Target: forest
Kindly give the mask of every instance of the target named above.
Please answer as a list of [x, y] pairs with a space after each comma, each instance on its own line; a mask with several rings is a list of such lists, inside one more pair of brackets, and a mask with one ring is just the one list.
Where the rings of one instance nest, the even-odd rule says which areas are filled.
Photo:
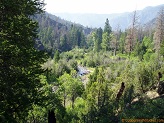
[[155, 24], [150, 26], [143, 26], [139, 24], [139, 17], [135, 10], [131, 16], [131, 25], [125, 30], [121, 30], [119, 24], [116, 29], [112, 29], [108, 17], [104, 22], [104, 28], [91, 28], [67, 21], [53, 15], [47, 13], [43, 9], [45, 5], [43, 1], [37, 0], [17, 0], [17, 2], [10, 0], [7, 1], [3, 0], [0, 3], [0, 90], [0, 123], [111, 123], [134, 122], [142, 123], [145, 122], [164, 122], [164, 33], [164, 8], [160, 9], [155, 20]]

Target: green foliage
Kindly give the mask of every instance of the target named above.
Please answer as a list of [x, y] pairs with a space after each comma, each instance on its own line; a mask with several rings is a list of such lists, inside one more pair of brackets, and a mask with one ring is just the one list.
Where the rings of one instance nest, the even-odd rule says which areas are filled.
[[63, 20], [55, 16], [55, 18], [51, 15], [46, 13], [44, 14], [37, 15], [33, 18], [38, 21], [39, 25], [39, 29], [38, 31], [39, 35], [39, 39], [42, 43], [47, 51], [52, 55], [56, 50], [59, 50], [61, 52], [70, 50], [76, 47], [84, 48], [87, 47], [86, 38], [86, 34], [90, 33], [91, 28], [90, 30], [89, 28], [87, 29], [80, 25], [73, 23], [69, 22], [63, 23]]
[[134, 50], [134, 54], [136, 57], [137, 55], [140, 60], [143, 60], [143, 55], [145, 54], [146, 50], [146, 45], [145, 47], [143, 41], [142, 43], [138, 42], [137, 43]]
[[67, 61], [65, 60], [60, 60], [58, 64], [54, 64], [54, 66], [52, 72], [52, 74], [53, 72], [56, 77], [62, 76], [66, 71], [66, 73], [70, 73], [71, 72], [71, 68], [67, 65]]
[[70, 60], [69, 63], [71, 68], [77, 71], [78, 71], [78, 66], [77, 61], [73, 60]]
[[[56, 92], [58, 96], [66, 110], [64, 114], [64, 121], [66, 120], [71, 123], [78, 122], [111, 122], [121, 122], [121, 118], [128, 117], [133, 118], [133, 115], [129, 116], [127, 112], [131, 111], [125, 108], [133, 107], [135, 105], [131, 104], [135, 98], [142, 99], [147, 91], [151, 90], [157, 83], [157, 75], [158, 71], [162, 71], [164, 67], [161, 63], [162, 57], [158, 59], [158, 55], [152, 52], [148, 61], [146, 60], [146, 56], [150, 49], [147, 48], [144, 43], [138, 43], [138, 48], [132, 52], [130, 56], [120, 53], [115, 56], [111, 56], [112, 52], [108, 51], [104, 52], [102, 51], [95, 53], [92, 51], [80, 49], [76, 48], [71, 51], [63, 53], [61, 55], [59, 62], [54, 64], [56, 65], [63, 66], [64, 64], [61, 65], [62, 60], [71, 71], [72, 72], [62, 73], [58, 76], [60, 80], [55, 84], [59, 87]], [[84, 63], [89, 66], [93, 67], [94, 71], [90, 73], [89, 77], [87, 82], [78, 79], [77, 71], [73, 68], [79, 64]], [[125, 90], [117, 103], [116, 96], [122, 82], [126, 83], [125, 84]], [[145, 52], [145, 48], [147, 52], [143, 56], [143, 60], [139, 60], [140, 50]], [[140, 99], [137, 106], [144, 105]], [[148, 108], [145, 108], [145, 112], [147, 112]], [[63, 67], [61, 70], [65, 71]], [[85, 89], [83, 88], [86, 84]], [[140, 110], [135, 111], [139, 112]], [[135, 114], [139, 116], [141, 115]], [[57, 69], [53, 68], [55, 70]]]
[[146, 48], [147, 49], [152, 49], [153, 48], [152, 41], [150, 37], [147, 37], [145, 36], [142, 42], [143, 42], [143, 44]]
[[160, 51], [160, 53], [163, 57], [164, 55], [164, 39], [161, 44]]
[[98, 68], [96, 68], [92, 76], [90, 76], [90, 80], [86, 89], [86, 92], [87, 94], [85, 98], [87, 107], [87, 112], [88, 112], [86, 116], [89, 122], [100, 122], [104, 123], [107, 122], [112, 122], [112, 120], [114, 116], [113, 111], [115, 107], [113, 103], [113, 91], [112, 91], [110, 82], [106, 80], [106, 74], [104, 68], [100, 68], [98, 71]]
[[47, 122], [48, 120], [48, 113], [50, 110], [54, 111], [57, 122], [65, 122], [64, 115], [65, 117], [66, 113], [65, 109], [62, 104], [62, 101], [56, 92], [56, 91], [58, 87], [56, 83], [55, 84], [53, 83], [49, 84], [47, 81], [47, 80], [46, 76], [40, 76], [41, 81], [44, 85], [40, 90], [39, 102], [36, 106], [35, 103], [32, 108], [29, 110], [27, 119], [26, 120], [26, 121], [31, 122]]
[[33, 1], [33, 0], [26, 1], [18, 0], [17, 2], [9, 0], [11, 1], [0, 1], [0, 14], [1, 12], [0, 20], [0, 29], [1, 27], [0, 36], [0, 69], [1, 67], [0, 76], [0, 106], [1, 104], [0, 111], [0, 115], [4, 118], [4, 122], [24, 122], [30, 108], [35, 104], [39, 102], [38, 97], [40, 95], [39, 90], [42, 86], [42, 84], [40, 81], [39, 76], [43, 74], [43, 70], [41, 68], [41, 64], [43, 64], [46, 58], [44, 53], [40, 51], [37, 51], [34, 47], [35, 42], [37, 38], [37, 23], [29, 17], [41, 12], [42, 12], [43, 4], [41, 1], [37, 0]]
[[152, 55], [153, 55], [153, 51], [150, 49], [148, 49], [146, 53], [145, 53], [143, 57], [145, 61], [149, 62]]
[[[147, 92], [156, 91], [155, 88], [158, 81], [158, 72], [163, 73], [164, 69], [163, 60], [163, 41], [160, 45], [160, 52], [154, 52], [153, 41], [153, 33], [151, 33], [149, 37], [145, 31], [138, 33], [138, 36], [133, 37], [131, 33], [127, 34], [128, 29], [124, 32], [112, 32], [108, 18], [105, 23], [104, 31], [100, 28], [92, 30], [91, 34], [86, 36], [84, 27], [73, 24], [66, 24], [66, 26], [51, 19], [47, 16], [41, 15], [35, 15], [40, 27], [38, 30], [39, 39], [44, 44], [45, 48], [51, 55], [54, 54], [54, 59], [49, 58], [45, 64], [45, 58], [46, 58], [44, 53], [35, 49], [34, 45], [37, 38], [37, 23], [32, 20], [32, 15], [42, 11], [43, 4], [36, 0], [27, 3], [24, 1], [17, 1], [17, 3], [10, 1], [5, 3], [4, 1], [0, 2], [0, 13], [3, 13], [0, 17], [0, 28], [2, 29], [0, 33], [0, 67], [2, 68], [0, 72], [0, 122], [47, 122], [48, 118], [48, 112], [53, 111], [55, 115], [57, 123], [69, 122], [72, 123], [88, 123], [93, 122], [97, 123], [116, 122], [121, 122], [121, 118], [163, 118], [163, 102], [160, 97], [154, 98], [147, 97]], [[126, 83], [122, 94], [118, 101], [116, 98], [121, 87], [122, 82]], [[82, 75], [78, 75], [80, 70], [84, 68], [86, 73]], [[9, 7], [12, 11], [7, 11]], [[134, 42], [130, 39], [133, 38]]]
[[64, 101], [63, 99], [64, 106], [66, 105], [65, 102], [66, 99], [70, 100], [72, 103], [72, 109], [74, 106], [74, 102], [77, 97], [82, 95], [82, 94], [84, 90], [84, 86], [81, 81], [78, 80], [80, 79], [74, 78], [68, 74], [64, 73], [66, 74], [62, 75], [59, 79], [59, 82], [61, 86], [60, 85], [58, 90], [60, 91], [58, 91], [59, 95], [64, 95]]
[[103, 32], [101, 28], [99, 28], [95, 30], [92, 34], [92, 39], [94, 43], [94, 50], [95, 52], [99, 52], [101, 48], [101, 45], [100, 45], [102, 41], [102, 32]]
[[98, 67], [96, 67], [92, 75], [91, 74], [89, 78], [91, 83], [94, 82], [98, 81], [97, 80], [97, 76], [99, 72]]
[[130, 109], [127, 108], [122, 114], [122, 118], [125, 119], [138, 119], [142, 118], [147, 119], [154, 119], [154, 120], [158, 119], [162, 119], [164, 115], [163, 112], [164, 112], [163, 107], [164, 102], [162, 98], [158, 98], [160, 99], [156, 99], [150, 100], [151, 99], [146, 99], [143, 101], [136, 102]]
[[54, 57], [54, 61], [57, 62], [58, 62], [60, 58], [59, 54], [60, 55], [58, 50], [56, 50]]
[[103, 33], [103, 34], [102, 38], [103, 36], [101, 45], [103, 50], [105, 51], [109, 50], [110, 46], [110, 37], [108, 33], [107, 32]]
[[28, 119], [26, 119], [30, 122], [46, 122], [48, 117], [47, 114], [48, 116], [48, 114], [45, 107], [44, 108], [36, 105], [34, 105], [33, 108], [34, 109], [29, 111]]
[[125, 50], [124, 47], [125, 49], [125, 40], [126, 34], [124, 33], [122, 33], [119, 41], [119, 51], [123, 54]]
[[144, 64], [140, 64], [138, 67], [139, 70], [136, 72], [138, 72], [139, 82], [141, 85], [141, 89], [143, 93], [144, 93], [149, 90], [152, 85], [154, 85], [155, 80], [154, 73], [152, 72], [154, 72], [151, 67], [152, 66], [146, 65], [143, 63]]
[[109, 21], [107, 17], [104, 28], [104, 33], [107, 33], [108, 35], [109, 36], [112, 31], [112, 29], [109, 23]]

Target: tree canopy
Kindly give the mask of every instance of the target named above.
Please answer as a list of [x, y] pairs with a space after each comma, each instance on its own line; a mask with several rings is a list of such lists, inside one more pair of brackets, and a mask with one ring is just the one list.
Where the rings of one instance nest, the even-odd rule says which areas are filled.
[[26, 1], [19, 0], [15, 1], [11, 0], [5, 1], [7, 0], [1, 0], [0, 3], [0, 49], [0, 89], [0, 119], [2, 119], [2, 122], [19, 122], [23, 120], [31, 107], [33, 103], [38, 103], [39, 88], [42, 87], [39, 77], [43, 72], [41, 68], [41, 64], [43, 64], [45, 60], [45, 57], [43, 52], [38, 51], [34, 48], [35, 42], [37, 39], [37, 23], [30, 18], [35, 14], [42, 13], [44, 4], [41, 0], [24, 0]]
[[103, 29], [101, 28], [89, 29], [74, 23], [67, 22], [59, 22], [64, 20], [57, 18], [55, 21], [50, 14], [42, 14], [44, 5], [43, 1], [37, 0], [17, 0], [16, 2], [12, 0], [1, 0], [0, 3], [0, 88], [0, 122], [5, 123], [46, 123], [44, 122], [53, 123], [117, 123], [129, 118], [133, 119], [144, 118], [156, 120], [164, 118], [164, 102], [163, 98], [164, 90], [164, 57], [163, 14], [163, 10], [159, 12], [156, 25], [147, 29], [146, 27], [138, 26], [137, 10], [134, 13], [131, 26], [126, 31], [121, 31], [118, 26], [116, 30], [112, 29], [107, 18]]

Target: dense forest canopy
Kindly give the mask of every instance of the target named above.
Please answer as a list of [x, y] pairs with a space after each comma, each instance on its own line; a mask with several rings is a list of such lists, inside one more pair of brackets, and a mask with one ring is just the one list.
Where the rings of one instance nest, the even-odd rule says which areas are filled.
[[23, 1], [21, 0], [17, 0], [17, 2], [11, 0], [5, 1], [7, 0], [0, 0], [0, 15], [1, 13], [0, 20], [0, 106], [0, 122], [23, 122], [27, 118], [28, 112], [34, 105], [39, 103], [40, 97], [42, 95], [42, 91], [38, 91], [44, 84], [40, 82], [40, 78], [43, 73], [43, 69], [42, 71], [41, 66], [46, 60], [46, 55], [42, 52], [38, 52], [34, 47], [35, 41], [37, 37], [37, 23], [30, 18], [32, 15], [41, 13], [44, 3], [40, 1], [36, 0], [35, 1], [31, 0], [27, 0]]
[[86, 36], [93, 30], [90, 28], [84, 27], [81, 25], [77, 24], [67, 21], [60, 19], [60, 18], [47, 13], [39, 15], [38, 14], [35, 18], [39, 23], [39, 28], [38, 32], [39, 38], [47, 51], [53, 54], [54, 54], [55, 50], [59, 50], [61, 52], [70, 50], [76, 47], [83, 48], [87, 47], [86, 38]]
[[46, 123], [44, 122], [54, 123], [120, 123], [130, 119], [139, 120], [139, 123], [143, 119], [158, 121], [164, 119], [164, 66], [164, 8], [160, 9], [155, 20], [155, 25], [151, 26], [142, 26], [138, 23], [139, 17], [136, 10], [131, 17], [131, 24], [124, 32], [120, 28], [119, 24], [116, 29], [112, 29], [109, 19], [104, 20], [105, 28], [90, 28], [64, 20], [50, 14], [43, 12], [44, 1], [36, 0], [17, 0], [17, 2], [10, 0], [7, 1], [3, 0], [0, 3], [0, 91], [0, 122], [6, 123]]

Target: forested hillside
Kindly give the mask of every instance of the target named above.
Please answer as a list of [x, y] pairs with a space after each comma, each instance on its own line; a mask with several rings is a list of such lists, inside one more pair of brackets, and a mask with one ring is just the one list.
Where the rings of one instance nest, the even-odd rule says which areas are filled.
[[[122, 13], [105, 14], [99, 14], [89, 13], [91, 14], [85, 13], [54, 13], [54, 15], [58, 16], [65, 19], [78, 23], [79, 23], [85, 26], [91, 27], [95, 27], [99, 28], [99, 27], [103, 28], [104, 26], [104, 21], [107, 17], [109, 20], [110, 24], [114, 30], [117, 26], [118, 25], [120, 25], [120, 29], [123, 30], [127, 29], [131, 22], [131, 17], [133, 13], [134, 12], [120, 12]], [[161, 7], [164, 7], [164, 4], [156, 6], [149, 6], [141, 10], [140, 10], [136, 10], [139, 17], [140, 17], [139, 20], [140, 25], [142, 25], [142, 26], [152, 20], [157, 16], [157, 14]], [[128, 4], [127, 2], [126, 4]], [[136, 8], [137, 9], [137, 5]]]
[[16, 3], [11, 0], [8, 2], [4, 1], [0, 1], [0, 89], [0, 123], [89, 123], [100, 123], [145, 122], [164, 122], [164, 32], [164, 9], [160, 9], [154, 21], [155, 23], [152, 27], [150, 22], [145, 26], [139, 25], [138, 20], [137, 11], [134, 11], [132, 17], [130, 25], [125, 31], [121, 31], [120, 26], [113, 30], [108, 19], [104, 20], [104, 28], [100, 28], [91, 29], [78, 24], [63, 20], [55, 16], [43, 12], [44, 4], [38, 0], [30, 0], [26, 1], [18, 0]]
[[92, 29], [84, 27], [81, 25], [77, 24], [64, 20], [60, 19], [60, 18], [50, 14], [46, 13], [44, 14], [42, 14], [35, 16], [35, 18], [39, 25], [38, 36], [39, 34], [39, 39], [42, 43], [47, 51], [53, 54], [55, 50], [59, 50], [61, 52], [70, 50], [76, 47], [76, 46], [82, 48], [83, 46], [83, 48], [87, 47], [86, 41], [86, 37], [92, 30]]

